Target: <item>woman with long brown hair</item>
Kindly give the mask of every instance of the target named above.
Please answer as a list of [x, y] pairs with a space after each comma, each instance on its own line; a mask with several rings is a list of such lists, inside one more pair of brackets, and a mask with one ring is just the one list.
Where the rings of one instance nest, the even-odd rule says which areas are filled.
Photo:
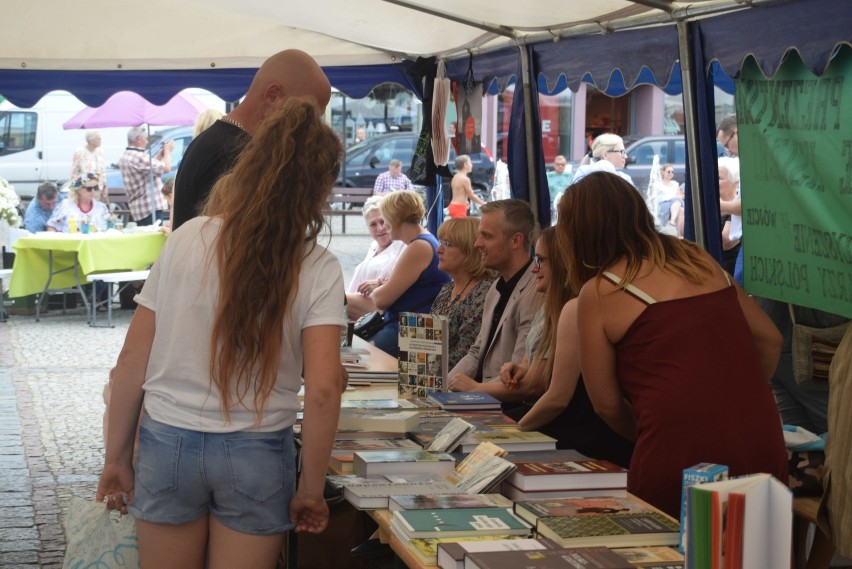
[[676, 517], [680, 511], [682, 470], [702, 461], [727, 465], [731, 476], [767, 471], [784, 480], [786, 476], [786, 456], [779, 414], [769, 386], [781, 349], [781, 336], [770, 320], [707, 253], [692, 243], [656, 232], [652, 217], [640, 194], [626, 182], [613, 174], [593, 173], [568, 189], [559, 205], [558, 241], [565, 253], [571, 287], [579, 293], [578, 318], [582, 374], [595, 410], [616, 432], [636, 442], [628, 479], [628, 490]]
[[[112, 509], [132, 512], [136, 518], [141, 566], [162, 568], [225, 567], [274, 567], [287, 530], [321, 532], [327, 524], [328, 510], [323, 498], [324, 479], [337, 422], [341, 382], [339, 343], [343, 303], [342, 273], [336, 258], [316, 242], [323, 223], [322, 208], [336, 178], [340, 157], [339, 143], [333, 131], [322, 123], [322, 113], [310, 100], [291, 98], [262, 123], [230, 172], [216, 183], [202, 216], [189, 221], [172, 234], [143, 289], [116, 368], [105, 465], [97, 494]], [[292, 425], [300, 408], [298, 393], [304, 380], [305, 391], [301, 474], [297, 489]], [[132, 466], [133, 442], [144, 394], [145, 409], [139, 430], [139, 462]]]

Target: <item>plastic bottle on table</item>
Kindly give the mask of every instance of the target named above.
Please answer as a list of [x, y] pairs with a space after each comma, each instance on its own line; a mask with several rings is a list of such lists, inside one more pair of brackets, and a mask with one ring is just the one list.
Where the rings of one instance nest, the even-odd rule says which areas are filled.
[[68, 221], [68, 229], [69, 233], [77, 233], [78, 231], [77, 221], [76, 216], [72, 214], [72, 215], [69, 216]]

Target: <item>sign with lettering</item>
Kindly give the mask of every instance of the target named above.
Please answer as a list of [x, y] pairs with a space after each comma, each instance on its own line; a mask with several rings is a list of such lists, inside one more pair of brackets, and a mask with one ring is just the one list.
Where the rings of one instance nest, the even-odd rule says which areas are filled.
[[791, 54], [772, 79], [767, 79], [750, 58], [736, 87], [736, 100], [742, 195], [744, 281], [746, 290], [752, 294], [843, 315], [852, 318], [852, 50], [844, 47], [833, 60], [822, 77], [815, 77], [795, 53]]

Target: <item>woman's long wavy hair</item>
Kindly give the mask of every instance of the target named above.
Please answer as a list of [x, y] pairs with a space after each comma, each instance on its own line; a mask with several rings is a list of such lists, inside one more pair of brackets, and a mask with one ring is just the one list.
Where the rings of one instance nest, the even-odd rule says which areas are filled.
[[643, 262], [680, 276], [693, 283], [700, 283], [715, 270], [703, 256], [695, 244], [656, 232], [652, 217], [640, 193], [618, 176], [603, 171], [589, 175], [569, 187], [559, 204], [558, 227], [559, 248], [564, 252], [572, 292], [577, 295], [583, 285], [623, 258], [627, 261], [626, 271], [618, 287], [623, 289], [637, 277]]
[[[216, 182], [203, 213], [222, 222], [213, 253], [218, 264], [219, 298], [212, 326], [210, 368], [211, 385], [219, 390], [223, 414], [230, 421], [229, 410], [238, 404], [256, 410], [258, 423], [276, 381], [286, 320], [297, 292], [300, 270], [308, 249], [313, 247], [323, 226], [323, 207], [337, 177], [341, 155], [340, 143], [333, 131], [323, 123], [321, 111], [308, 99], [290, 98], [259, 126], [231, 171]], [[252, 397], [253, 407], [246, 405], [246, 397]]]
[[547, 227], [541, 233], [539, 240], [544, 246], [551, 273], [551, 278], [546, 293], [544, 305], [544, 324], [541, 337], [532, 359], [545, 361], [546, 371], [546, 376], [550, 378], [553, 368], [553, 363], [556, 347], [556, 334], [561, 313], [564, 306], [574, 295], [569, 285], [567, 264], [558, 240], [557, 232], [555, 227]]

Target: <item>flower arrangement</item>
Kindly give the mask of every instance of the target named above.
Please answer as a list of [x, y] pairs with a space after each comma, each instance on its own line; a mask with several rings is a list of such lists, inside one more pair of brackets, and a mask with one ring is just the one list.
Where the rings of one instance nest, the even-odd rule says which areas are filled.
[[13, 187], [4, 179], [0, 177], [0, 220], [4, 220], [8, 223], [10, 227], [20, 227], [21, 219], [17, 207], [21, 200], [15, 192]]

